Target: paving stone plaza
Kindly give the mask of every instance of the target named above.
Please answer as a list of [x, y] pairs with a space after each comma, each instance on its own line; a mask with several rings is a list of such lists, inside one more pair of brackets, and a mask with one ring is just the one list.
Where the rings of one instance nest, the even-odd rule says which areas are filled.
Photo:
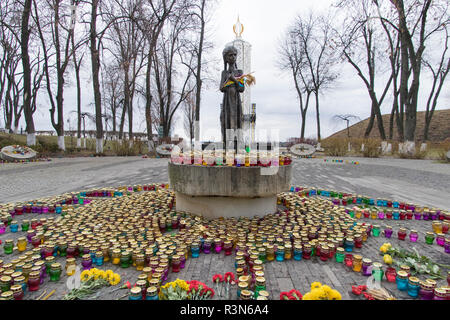
[[[292, 185], [361, 195], [376, 199], [387, 199], [450, 211], [450, 165], [426, 160], [419, 160], [344, 158], [342, 162], [336, 162], [331, 158], [314, 158], [312, 159], [294, 159], [293, 164]], [[107, 157], [103, 158], [69, 158], [53, 159], [49, 162], [40, 162], [21, 164], [0, 164], [0, 204], [28, 201], [44, 197], [56, 196], [65, 193], [98, 188], [140, 185], [168, 182], [167, 159], [152, 159], [137, 157]], [[316, 281], [327, 284], [341, 293], [343, 299], [364, 299], [351, 293], [352, 285], [364, 285], [367, 278], [330, 259], [327, 263], [315, 258], [301, 261], [290, 260], [281, 262], [273, 261], [264, 264], [266, 287], [271, 299], [279, 299], [280, 293], [294, 288], [303, 293], [309, 291], [311, 283]], [[218, 273], [235, 272], [235, 257], [212, 253], [202, 254], [196, 259], [187, 259], [185, 267], [178, 273], [169, 273], [168, 281], [179, 279], [202, 281], [213, 288], [212, 277]], [[426, 232], [432, 231], [432, 221], [400, 220], [374, 220], [362, 217], [361, 222], [380, 225], [382, 230], [384, 225], [389, 224], [395, 232], [401, 227], [418, 230], [419, 240], [412, 245], [422, 254], [441, 264], [450, 264], [450, 255], [444, 252], [444, 248], [436, 244], [430, 245], [426, 244], [424, 238]], [[64, 272], [58, 282], [45, 281], [38, 291], [26, 293], [25, 299], [34, 299], [41, 295], [44, 290], [48, 293], [55, 289], [54, 293], [49, 300], [60, 299], [69, 291], [66, 285], [67, 277]], [[354, 253], [370, 259], [374, 262], [383, 262], [379, 247], [388, 240], [382, 236], [376, 237], [370, 236], [361, 249], [355, 249]], [[120, 274], [122, 281], [135, 282], [140, 273], [132, 267], [125, 269], [106, 262], [104, 267]], [[125, 295], [127, 290], [115, 290], [110, 287], [106, 287], [86, 299], [117, 299]], [[412, 299], [406, 293], [397, 290], [396, 284], [383, 281], [382, 286], [398, 299]], [[401, 241], [395, 235], [388, 241], [396, 248], [412, 249], [409, 240]], [[0, 240], [15, 239], [25, 236], [25, 232], [11, 233], [7, 227], [6, 233], [0, 235]], [[8, 256], [1, 250], [0, 258], [5, 264], [21, 255], [18, 251]], [[20, 224], [21, 220], [35, 218], [26, 215], [14, 217]], [[236, 286], [231, 291], [230, 299], [236, 299]], [[40, 214], [37, 218], [48, 218], [56, 214]], [[65, 259], [57, 256], [56, 260], [64, 267]], [[446, 279], [438, 280], [438, 285], [446, 286]], [[442, 273], [446, 278], [448, 270], [443, 268]]]

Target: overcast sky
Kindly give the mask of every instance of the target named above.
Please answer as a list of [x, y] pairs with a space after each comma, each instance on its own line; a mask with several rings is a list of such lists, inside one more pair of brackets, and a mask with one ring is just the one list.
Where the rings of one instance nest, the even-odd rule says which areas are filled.
[[[245, 29], [242, 38], [252, 44], [252, 69], [256, 78], [256, 85], [252, 87], [252, 102], [257, 104], [257, 129], [279, 129], [282, 141], [287, 137], [300, 137], [300, 114], [297, 97], [293, 87], [293, 81], [288, 73], [283, 73], [275, 66], [278, 56], [277, 49], [279, 41], [288, 26], [298, 14], [307, 13], [310, 9], [316, 12], [325, 11], [333, 1], [329, 0], [283, 0], [279, 1], [259, 0], [218, 0], [218, 6], [208, 30], [215, 47], [207, 59], [217, 59], [217, 70], [209, 76], [216, 79], [203, 93], [201, 115], [201, 131], [203, 140], [220, 140], [220, 132], [219, 111], [222, 95], [217, 88], [223, 63], [221, 53], [225, 45], [234, 39], [233, 27], [238, 15]], [[346, 64], [339, 66], [340, 75], [334, 87], [321, 95], [321, 134], [323, 138], [345, 127], [345, 122], [332, 120], [335, 114], [354, 114], [365, 120], [370, 114], [370, 99], [363, 83], [352, 68]], [[65, 113], [70, 115], [72, 129], [76, 129], [76, 114], [68, 112], [76, 109], [75, 88], [67, 88], [65, 96]], [[42, 103], [35, 115], [37, 130], [51, 130], [48, 108]], [[93, 112], [92, 84], [88, 72], [85, 76], [82, 107], [86, 110]], [[315, 107], [312, 102], [308, 111], [305, 137], [316, 137]], [[446, 109], [450, 107], [449, 81], [448, 80], [439, 98], [438, 109]], [[424, 110], [430, 81], [425, 78], [421, 78], [421, 97], [418, 110]], [[143, 110], [136, 113], [135, 131], [145, 132], [145, 120]], [[176, 135], [185, 136], [180, 112], [174, 131]], [[391, 99], [383, 102], [382, 113], [390, 113]], [[65, 130], [70, 129], [66, 121]]]

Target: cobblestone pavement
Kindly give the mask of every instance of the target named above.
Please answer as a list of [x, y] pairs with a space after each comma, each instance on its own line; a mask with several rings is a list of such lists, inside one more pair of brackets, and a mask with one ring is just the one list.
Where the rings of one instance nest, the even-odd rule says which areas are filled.
[[[450, 165], [423, 160], [410, 160], [342, 158], [344, 163], [326, 162], [322, 159], [299, 159], [294, 161], [292, 185], [307, 186], [396, 200], [443, 209], [450, 210]], [[86, 189], [150, 183], [167, 181], [167, 159], [145, 159], [138, 157], [128, 158], [72, 158], [54, 159], [50, 162], [42, 162], [23, 164], [0, 164], [0, 203], [6, 203], [24, 201]], [[267, 286], [271, 299], [278, 299], [280, 292], [295, 288], [304, 293], [308, 291], [311, 283], [317, 281], [327, 284], [341, 292], [343, 299], [362, 299], [351, 294], [351, 285], [365, 284], [366, 277], [346, 269], [344, 265], [332, 261], [324, 262], [315, 259], [308, 261], [298, 261], [272, 262], [264, 264]], [[226, 257], [222, 254], [203, 254], [197, 259], [188, 259], [185, 268], [178, 274], [170, 274], [169, 279], [201, 280], [213, 288], [212, 279], [213, 274], [234, 271], [234, 256]], [[424, 240], [425, 232], [432, 231], [431, 221], [392, 221], [388, 223], [396, 230], [401, 226], [410, 229], [418, 230], [420, 238], [414, 246], [421, 253], [440, 263], [450, 264], [450, 258], [439, 245], [427, 245]], [[51, 283], [47, 280], [38, 292], [26, 293], [26, 299], [34, 299], [46, 291], [57, 290], [50, 299], [60, 299], [68, 290], [65, 284], [68, 278], [64, 275], [58, 283]], [[383, 237], [370, 237], [361, 249], [354, 250], [364, 256], [381, 263], [382, 259], [379, 253], [379, 247], [387, 240]], [[134, 268], [122, 269], [107, 262], [103, 269], [111, 269], [120, 274], [123, 280], [134, 282], [139, 274]], [[88, 299], [116, 299], [125, 294], [125, 290], [111, 292], [113, 288], [103, 288], [98, 294]], [[397, 290], [395, 285], [384, 281], [382, 285], [397, 298], [408, 299], [408, 295]], [[401, 241], [393, 238], [389, 241], [394, 247], [411, 248], [410, 241]], [[0, 240], [14, 239], [24, 235], [23, 231], [12, 235], [8, 228], [6, 233], [0, 236]], [[19, 253], [5, 255], [1, 249], [0, 258], [6, 263], [18, 257]], [[385, 221], [376, 221], [361, 218], [362, 221], [383, 226]], [[360, 161], [358, 165], [346, 163], [346, 160]], [[64, 259], [58, 257], [57, 261], [64, 265]], [[437, 283], [445, 286], [445, 279]], [[52, 215], [40, 215], [40, 219]], [[234, 289], [231, 298], [236, 298]]]

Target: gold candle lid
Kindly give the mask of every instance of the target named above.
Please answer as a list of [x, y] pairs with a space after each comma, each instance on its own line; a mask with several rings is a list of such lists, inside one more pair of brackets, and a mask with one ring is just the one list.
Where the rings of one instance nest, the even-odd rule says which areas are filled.
[[13, 298], [13, 292], [11, 291], [5, 291], [7, 292], [3, 292], [0, 296], [2, 299], [7, 300], [12, 300]]
[[147, 288], [147, 294], [151, 295], [155, 295], [157, 292], [157, 287], [153, 286], [151, 286]]
[[141, 287], [137, 286], [133, 287], [130, 290], [131, 294], [135, 295], [139, 295], [140, 294], [142, 290]]

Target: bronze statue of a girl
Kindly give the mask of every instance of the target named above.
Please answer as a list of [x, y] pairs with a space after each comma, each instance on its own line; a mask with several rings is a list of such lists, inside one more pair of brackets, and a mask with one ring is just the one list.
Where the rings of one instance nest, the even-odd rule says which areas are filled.
[[[227, 130], [232, 129], [234, 130], [233, 134], [238, 136], [229, 137], [229, 141], [239, 142], [240, 140], [239, 136], [242, 134], [243, 113], [240, 93], [244, 92], [245, 86], [243, 78], [243, 71], [238, 69], [236, 64], [237, 50], [234, 46], [228, 46], [223, 51], [224, 69], [222, 72], [220, 86], [220, 91], [223, 92], [223, 100], [221, 108], [221, 113], [220, 117], [221, 123], [222, 143], [223, 142], [224, 149], [228, 148], [226, 144], [227, 140]], [[232, 148], [236, 150], [237, 145]]]

